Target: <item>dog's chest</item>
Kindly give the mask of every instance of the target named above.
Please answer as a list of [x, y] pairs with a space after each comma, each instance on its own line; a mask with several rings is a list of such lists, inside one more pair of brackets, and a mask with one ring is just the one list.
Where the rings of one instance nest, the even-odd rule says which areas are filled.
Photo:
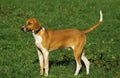
[[35, 43], [38, 48], [43, 48], [42, 43], [42, 37], [33, 33], [34, 39], [35, 39]]
[[42, 41], [42, 37], [38, 35], [36, 35], [33, 33], [34, 38], [36, 43], [41, 43]]
[[42, 37], [33, 33], [33, 34], [35, 41], [36, 46], [40, 49], [41, 49], [41, 50], [45, 55], [49, 53], [48, 52], [46, 48], [44, 46], [43, 48], [42, 41]]

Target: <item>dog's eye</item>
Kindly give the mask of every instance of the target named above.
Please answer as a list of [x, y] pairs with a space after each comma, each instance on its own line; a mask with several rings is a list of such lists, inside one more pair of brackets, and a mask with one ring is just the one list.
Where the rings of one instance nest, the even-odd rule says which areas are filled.
[[33, 23], [28, 22], [28, 25], [31, 25]]

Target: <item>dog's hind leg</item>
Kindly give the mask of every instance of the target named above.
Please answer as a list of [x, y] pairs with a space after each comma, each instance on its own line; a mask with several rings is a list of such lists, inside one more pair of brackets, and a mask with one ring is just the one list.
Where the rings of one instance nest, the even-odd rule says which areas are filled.
[[82, 66], [81, 61], [82, 52], [84, 45], [84, 41], [82, 42], [78, 45], [76, 46], [74, 50], [74, 54], [76, 62], [76, 70], [74, 75], [76, 76], [76, 74], [77, 76]]
[[77, 76], [81, 68], [82, 67], [81, 62], [78, 61], [79, 57], [75, 59], [76, 61], [76, 70], [74, 76]]
[[83, 52], [81, 58], [83, 61], [85, 65], [86, 69], [86, 73], [88, 76], [89, 73], [90, 63], [86, 57], [84, 51]]

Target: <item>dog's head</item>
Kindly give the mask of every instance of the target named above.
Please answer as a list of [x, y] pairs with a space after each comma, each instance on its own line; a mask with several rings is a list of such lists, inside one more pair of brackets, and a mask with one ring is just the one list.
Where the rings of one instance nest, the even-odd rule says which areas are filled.
[[31, 32], [36, 32], [40, 30], [41, 28], [42, 30], [42, 27], [39, 21], [35, 18], [32, 18], [27, 20], [25, 25], [23, 26], [22, 26], [21, 30], [23, 30], [24, 32], [33, 31]]

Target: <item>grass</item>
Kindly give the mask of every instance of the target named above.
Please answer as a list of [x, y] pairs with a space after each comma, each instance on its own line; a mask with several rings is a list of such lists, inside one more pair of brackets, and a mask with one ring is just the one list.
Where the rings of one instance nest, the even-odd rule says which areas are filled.
[[[102, 9], [103, 11], [104, 16], [104, 20], [103, 24], [92, 32], [87, 35], [87, 43], [85, 47], [86, 57], [90, 60], [91, 64], [90, 71], [90, 75], [86, 76], [85, 66], [83, 64], [83, 67], [79, 75], [75, 78], [120, 78], [120, 61], [119, 63], [120, 57], [120, 35], [119, 37], [120, 29], [120, 7], [119, 5], [120, 1], [118, 0], [88, 0], [90, 1], [84, 0], [85, 1], [79, 0], [73, 0], [75, 1], [67, 0], [11, 0], [1, 0], [0, 3], [0, 78], [45, 78], [44, 76], [40, 76], [39, 73], [39, 67], [38, 58], [35, 45], [34, 44], [34, 40], [31, 34], [32, 33], [24, 33], [20, 30], [21, 26], [25, 24], [25, 21], [29, 18], [35, 17], [35, 18], [39, 19], [42, 25], [43, 26], [48, 29], [62, 29], [71, 28], [83, 30], [87, 29], [96, 23], [99, 19], [99, 10]], [[51, 53], [50, 56], [50, 72], [48, 78], [74, 78], [75, 64], [73, 53], [74, 52], [66, 50], [62, 49], [64, 50], [57, 50]]]

